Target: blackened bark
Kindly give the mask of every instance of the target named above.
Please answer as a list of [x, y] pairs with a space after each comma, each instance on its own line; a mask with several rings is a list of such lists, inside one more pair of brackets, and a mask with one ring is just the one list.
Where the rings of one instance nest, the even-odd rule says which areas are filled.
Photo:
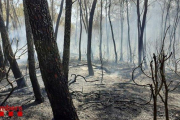
[[52, 21], [54, 24], [54, 0], [52, 0], [51, 3], [51, 13]]
[[15, 78], [19, 80], [16, 81], [17, 83], [18, 88], [21, 88], [26, 87], [26, 83], [24, 77], [22, 75], [22, 73], [21, 73], [18, 65], [12, 50], [11, 45], [9, 39], [9, 38], [6, 27], [5, 26], [2, 14], [2, 12], [0, 12], [0, 28], [2, 40], [3, 45], [3, 49], [4, 53], [8, 60], [10, 64], [10, 66], [14, 75]]
[[[6, 5], [5, 9], [6, 7], [6, 27], [8, 33], [9, 23], [9, 0], [7, 0]], [[9, 66], [8, 59], [7, 61], [7, 57], [8, 56], [4, 55], [4, 64], [7, 66]], [[3, 14], [3, 9], [2, 12]], [[1, 5], [1, 7], [2, 7], [2, 6]]]
[[44, 99], [41, 93], [39, 84], [37, 79], [36, 72], [35, 64], [34, 53], [34, 47], [33, 47], [34, 45], [32, 33], [31, 28], [29, 21], [28, 13], [27, 12], [27, 8], [25, 3], [23, 0], [24, 12], [25, 19], [26, 31], [27, 44], [28, 50], [28, 56], [29, 72], [30, 78], [32, 85], [36, 101], [35, 99], [35, 101], [39, 103], [41, 103], [45, 100]]
[[71, 33], [71, 16], [72, 4], [72, 0], [66, 0], [66, 6], [65, 10], [66, 8], [65, 15], [65, 23], [64, 38], [64, 44], [63, 59], [63, 66], [64, 74], [67, 80], [68, 80], [69, 65], [70, 51], [70, 39], [71, 35], [70, 37]]
[[[0, 81], [5, 75], [5, 71], [4, 58], [1, 46], [0, 44]], [[0, 7], [1, 9], [0, 9], [2, 13], [2, 3], [1, 0], [0, 1]]]
[[8, 32], [9, 22], [9, 9], [10, 11], [9, 4], [9, 0], [7, 0], [7, 4], [6, 13], [6, 28]]
[[4, 59], [2, 49], [0, 44], [0, 82], [3, 77], [4, 77], [6, 72], [5, 73], [6, 69], [5, 71]]
[[88, 35], [87, 50], [87, 57], [88, 67], [89, 75], [92, 76], [94, 75], [94, 72], [92, 67], [91, 58], [92, 51], [91, 48], [92, 35], [92, 31], [93, 21], [94, 13], [96, 6], [97, 0], [94, 0], [92, 6], [90, 14], [89, 22], [88, 29]]
[[[69, 92], [68, 84], [68, 80], [65, 76], [63, 72], [63, 67], [60, 58], [59, 52], [56, 41], [54, 35], [52, 22], [48, 8], [48, 4], [47, 0], [26, 0], [27, 10], [28, 8], [29, 19], [34, 39], [34, 42], [38, 57], [39, 63], [40, 68], [44, 84], [45, 84], [45, 89], [51, 105], [54, 117], [55, 120], [78, 120], [78, 117], [74, 107], [73, 104], [71, 96]], [[68, 0], [67, 5], [69, 1], [71, 5], [71, 2]]]
[[77, 60], [81, 61], [81, 44], [82, 30], [82, 8], [81, 4], [82, 6], [81, 2], [82, 4], [81, 0], [78, 0], [80, 8], [80, 30], [79, 43], [79, 59]]
[[60, 9], [57, 20], [56, 24], [55, 33], [55, 38], [57, 41], [57, 37], [59, 25], [62, 13], [63, 9], [63, 6], [64, 0], [61, 1]]
[[137, 19], [138, 24], [137, 22], [138, 28], [138, 56], [139, 54], [138, 59], [138, 64], [141, 64], [142, 60], [143, 45], [143, 38], [144, 30], [146, 22], [147, 11], [148, 5], [148, 0], [144, 0], [144, 10], [142, 22], [141, 24], [140, 11], [140, 4], [139, 0], [137, 0], [137, 11], [138, 21]]

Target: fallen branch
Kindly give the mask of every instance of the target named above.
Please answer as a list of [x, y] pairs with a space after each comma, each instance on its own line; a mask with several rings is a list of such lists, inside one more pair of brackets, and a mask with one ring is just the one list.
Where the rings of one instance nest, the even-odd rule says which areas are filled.
[[88, 81], [87, 81], [85, 77], [80, 75], [73, 74], [71, 74], [71, 78], [73, 75], [75, 76], [74, 80], [69, 82], [69, 86], [74, 83], [76, 82], [77, 77], [82, 77], [85, 81], [86, 82], [95, 82], [100, 80]]

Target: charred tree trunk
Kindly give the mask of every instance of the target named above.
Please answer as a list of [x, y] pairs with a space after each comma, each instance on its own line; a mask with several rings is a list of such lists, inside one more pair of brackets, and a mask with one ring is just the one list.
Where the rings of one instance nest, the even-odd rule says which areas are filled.
[[0, 82], [3, 77], [4, 77], [6, 72], [5, 73], [6, 69], [5, 71], [4, 59], [2, 49], [0, 44]]
[[[9, 0], [7, 0], [6, 5], [6, 28], [8, 33], [9, 23], [9, 14], [10, 16], [9, 12], [10, 8], [9, 7]], [[7, 66], [9, 66], [8, 59], [7, 61], [7, 57], [8, 56], [4, 55], [4, 64]], [[2, 13], [3, 13], [3, 12], [2, 11]]]
[[71, 16], [72, 4], [72, 0], [66, 0], [66, 6], [65, 10], [66, 8], [65, 15], [65, 23], [64, 38], [64, 43], [63, 58], [63, 68], [65, 77], [68, 81], [69, 64], [70, 52], [70, 39], [71, 35], [70, 37], [71, 33]]
[[55, 33], [55, 38], [57, 42], [57, 37], [59, 25], [62, 13], [63, 9], [63, 6], [64, 0], [61, 1], [60, 9], [57, 20], [56, 24]]
[[[6, 72], [5, 71], [4, 57], [3, 54], [2, 49], [0, 44], [0, 80], [4, 77]], [[3, 14], [2, 9], [2, 4], [1, 0], [0, 1], [0, 9]]]
[[29, 21], [28, 13], [27, 12], [27, 8], [25, 3], [23, 0], [24, 12], [25, 19], [26, 31], [27, 44], [28, 50], [28, 57], [29, 71], [30, 79], [32, 84], [33, 90], [35, 97], [36, 100], [35, 101], [39, 103], [42, 103], [44, 100], [43, 96], [42, 96], [39, 84], [37, 79], [36, 72], [35, 64], [34, 53], [34, 47], [33, 47], [34, 45], [32, 33], [31, 28]]
[[81, 61], [81, 44], [82, 30], [82, 5], [81, 7], [82, 3], [81, 0], [78, 0], [80, 8], [80, 29], [79, 42], [79, 59], [77, 60]]
[[92, 6], [90, 14], [89, 22], [88, 29], [88, 37], [87, 52], [87, 57], [88, 67], [89, 75], [92, 76], [94, 75], [94, 72], [92, 67], [91, 58], [92, 51], [91, 47], [92, 35], [92, 31], [93, 21], [94, 13], [96, 6], [97, 0], [94, 0]]
[[[50, 101], [55, 120], [78, 120], [78, 117], [74, 107], [73, 104], [71, 96], [69, 92], [68, 84], [68, 80], [66, 76], [67, 75], [63, 73], [63, 66], [61, 62], [56, 40], [55, 41], [52, 22], [48, 8], [48, 4], [47, 0], [26, 0], [26, 4], [28, 9], [29, 18], [33, 35], [34, 39], [34, 42], [36, 49], [38, 57], [40, 69], [47, 94]], [[66, 10], [68, 10], [65, 15], [71, 11], [72, 0], [66, 0]], [[69, 36], [65, 38], [68, 40], [64, 42], [70, 42], [67, 38], [71, 35], [67, 35]], [[66, 26], [66, 30], [68, 30], [70, 26]], [[68, 18], [70, 18], [69, 16], [68, 14]], [[70, 29], [69, 32], [67, 33], [70, 33]]]
[[22, 73], [21, 73], [18, 65], [12, 50], [11, 45], [9, 39], [9, 38], [6, 27], [5, 26], [2, 14], [2, 12], [0, 12], [0, 29], [2, 40], [3, 45], [3, 49], [4, 53], [8, 60], [10, 64], [10, 66], [14, 75], [15, 78], [19, 80], [15, 81], [17, 82], [17, 87], [20, 88], [26, 87], [26, 83], [24, 77], [22, 75]]
[[109, 5], [109, 14], [108, 12], [109, 16], [109, 20], [111, 29], [112, 36], [114, 47], [115, 59], [115, 63], [117, 63], [117, 56], [116, 45], [114, 37], [113, 27], [111, 21], [110, 13], [111, 5], [111, 0], [109, 0], [110, 4]]
[[10, 16], [9, 12], [10, 8], [9, 7], [9, 0], [7, 0], [7, 4], [6, 13], [6, 28], [8, 32], [9, 24], [9, 14]]
[[142, 61], [143, 49], [144, 49], [143, 46], [143, 40], [144, 30], [146, 22], [147, 11], [148, 5], [148, 0], [144, 0], [144, 10], [142, 22], [141, 21], [140, 7], [140, 3], [139, 0], [137, 0], [137, 13], [138, 21], [137, 19], [138, 24], [137, 22], [138, 30], [138, 56], [139, 54], [138, 59], [138, 64], [140, 65]]
[[54, 23], [54, 0], [51, 0], [51, 11], [52, 23]]

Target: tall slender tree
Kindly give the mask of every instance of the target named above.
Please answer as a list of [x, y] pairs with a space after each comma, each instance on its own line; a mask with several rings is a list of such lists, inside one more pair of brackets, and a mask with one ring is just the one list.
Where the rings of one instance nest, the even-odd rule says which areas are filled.
[[91, 57], [92, 51], [91, 47], [92, 33], [93, 20], [95, 8], [96, 8], [97, 0], [94, 0], [92, 6], [90, 14], [89, 22], [88, 29], [88, 35], [87, 50], [87, 57], [88, 67], [89, 75], [92, 76], [94, 75], [94, 72], [92, 66]]
[[121, 22], [121, 38], [120, 47], [121, 45], [120, 50], [120, 61], [123, 61], [123, 46], [124, 32], [124, 0], [119, 0], [120, 6], [120, 16], [121, 20], [120, 18]]
[[130, 62], [132, 62], [132, 52], [131, 43], [130, 32], [130, 28], [129, 15], [129, 9], [128, 0], [126, 0], [127, 14], [127, 18], [128, 32], [128, 38], [129, 52], [130, 58]]
[[10, 6], [9, 0], [7, 0], [6, 5], [7, 3], [6, 12], [6, 28], [8, 32], [9, 25], [9, 21], [10, 9], [9, 5]]
[[138, 64], [141, 64], [142, 60], [142, 57], [143, 53], [142, 55], [143, 51], [143, 40], [144, 32], [146, 21], [147, 16], [148, 4], [148, 0], [144, 0], [144, 11], [142, 21], [141, 23], [141, 19], [140, 6], [140, 2], [141, 1], [137, 0], [137, 15], [138, 21], [137, 19], [138, 33]]
[[106, 50], [107, 54], [106, 52], [107, 56], [107, 60], [109, 57], [109, 35], [108, 22], [108, 0], [106, 0], [106, 8], [105, 6], [106, 10], [106, 39], [107, 37], [106, 42], [106, 46], [107, 44]]
[[116, 44], [114, 36], [113, 28], [111, 20], [111, 14], [110, 16], [111, 10], [111, 0], [109, 0], [109, 12], [108, 13], [109, 19], [111, 30], [113, 42], [114, 47], [115, 59], [115, 63], [117, 63], [117, 55]]
[[77, 60], [81, 61], [81, 45], [82, 31], [82, 1], [80, 0], [78, 0], [80, 8], [80, 29], [79, 42], [79, 59]]
[[66, 0], [66, 4], [65, 19], [65, 23], [64, 38], [64, 43], [63, 58], [63, 66], [65, 78], [68, 80], [69, 65], [70, 51], [70, 41], [71, 35], [70, 37], [71, 33], [71, 16], [72, 4], [72, 0]]
[[100, 59], [102, 62], [102, 12], [103, 4], [102, 0], [101, 0], [101, 4], [100, 2], [101, 6], [101, 10], [100, 19], [100, 43], [99, 47], [100, 55]]

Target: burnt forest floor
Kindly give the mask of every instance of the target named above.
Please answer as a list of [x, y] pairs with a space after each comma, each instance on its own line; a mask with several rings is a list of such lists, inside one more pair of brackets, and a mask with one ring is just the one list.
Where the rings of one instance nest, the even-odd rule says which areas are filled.
[[[134, 85], [133, 81], [131, 80], [132, 76], [132, 72], [135, 65], [122, 62], [117, 64], [110, 63], [104, 62], [103, 67], [104, 67], [102, 84], [101, 85], [102, 74], [101, 65], [99, 61], [94, 61], [93, 65], [95, 76], [88, 76], [88, 70], [86, 61], [82, 61], [80, 62], [76, 60], [71, 60], [70, 64], [69, 79], [70, 82], [74, 80], [75, 75], [79, 75], [74, 83], [70, 85], [70, 90], [73, 100], [76, 109], [80, 120], [153, 120], [153, 103], [142, 105], [149, 101], [150, 97], [150, 92], [149, 88]], [[40, 84], [43, 95], [45, 98], [45, 102], [37, 105], [34, 101], [34, 97], [29, 77], [25, 77], [29, 87], [24, 89], [16, 90], [13, 93], [7, 101], [5, 105], [14, 106], [22, 106], [23, 110], [23, 117], [17, 117], [16, 112], [14, 117], [10, 118], [6, 116], [6, 117], [0, 119], [9, 120], [7, 119], [16, 120], [52, 120], [53, 116], [49, 101], [46, 94], [39, 69], [37, 69], [38, 80]], [[176, 90], [169, 94], [169, 102], [170, 120], [180, 120], [180, 86]], [[164, 108], [159, 97], [158, 102], [158, 120], [165, 120], [164, 115]], [[150, 80], [141, 74], [141, 75], [136, 78], [136, 81], [141, 84], [147, 84]], [[167, 73], [169, 81], [174, 80], [176, 84], [180, 79], [178, 76], [169, 71]], [[23, 75], [29, 74], [25, 64], [20, 65]], [[1, 89], [0, 94], [8, 93], [7, 86], [6, 89]], [[1, 96], [0, 101], [2, 101], [7, 96]], [[6, 81], [2, 82], [1, 87], [6, 84]], [[10, 80], [13, 79], [12, 73], [10, 73]], [[138, 74], [136, 71], [134, 75]], [[174, 83], [172, 87], [176, 86]]]

